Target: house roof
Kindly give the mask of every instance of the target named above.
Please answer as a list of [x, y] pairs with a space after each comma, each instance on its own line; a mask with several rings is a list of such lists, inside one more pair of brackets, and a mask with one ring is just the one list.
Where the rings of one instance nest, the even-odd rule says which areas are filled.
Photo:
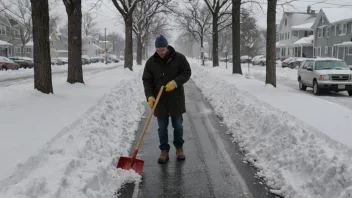
[[352, 21], [352, 9], [350, 8], [324, 8], [320, 9], [322, 10], [330, 23], [332, 24], [345, 21]]
[[314, 35], [311, 35], [307, 37], [304, 37], [298, 40], [291, 45], [295, 46], [309, 46], [313, 45]]
[[0, 40], [0, 46], [12, 46], [12, 44], [2, 40]]
[[26, 43], [25, 46], [29, 47], [33, 47], [34, 44], [33, 41], [30, 41]]
[[312, 30], [312, 27], [314, 23], [314, 22], [315, 21], [311, 22], [295, 26], [292, 26], [291, 29], [294, 30]]
[[291, 27], [294, 26], [300, 26], [300, 25], [314, 22], [316, 18], [316, 13], [297, 12], [285, 12], [284, 16], [281, 20], [279, 28], [280, 30], [282, 26], [283, 26], [285, 17], [288, 19], [288, 22]]

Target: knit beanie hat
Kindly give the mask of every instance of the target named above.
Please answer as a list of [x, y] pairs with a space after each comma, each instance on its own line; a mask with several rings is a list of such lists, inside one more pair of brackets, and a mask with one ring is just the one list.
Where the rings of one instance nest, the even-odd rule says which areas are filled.
[[166, 38], [162, 35], [161, 35], [157, 37], [155, 41], [155, 47], [158, 48], [168, 47], [168, 42]]

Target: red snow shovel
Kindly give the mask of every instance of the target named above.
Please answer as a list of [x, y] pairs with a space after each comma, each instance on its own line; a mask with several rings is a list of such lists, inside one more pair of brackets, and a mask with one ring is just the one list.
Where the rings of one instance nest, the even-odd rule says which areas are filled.
[[160, 98], [164, 88], [164, 86], [162, 86], [158, 94], [154, 105], [149, 115], [146, 123], [144, 127], [136, 147], [134, 152], [132, 158], [126, 157], [120, 157], [116, 167], [119, 168], [127, 170], [132, 169], [136, 172], [141, 175], [142, 173], [143, 168], [144, 164], [144, 161], [139, 159], [136, 159], [137, 154], [142, 141], [149, 124], [154, 112], [158, 102]]

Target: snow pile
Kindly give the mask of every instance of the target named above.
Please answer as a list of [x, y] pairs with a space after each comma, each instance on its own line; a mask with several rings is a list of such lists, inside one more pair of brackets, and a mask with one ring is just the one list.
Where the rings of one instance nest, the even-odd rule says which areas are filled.
[[65, 198], [70, 197], [113, 197], [122, 184], [126, 182], [140, 181], [140, 176], [133, 171], [120, 170], [115, 168], [119, 156], [129, 156], [128, 152], [135, 137], [135, 132], [138, 128], [139, 121], [142, 117], [145, 110], [143, 103], [145, 100], [141, 78], [141, 68], [135, 68], [134, 72], [124, 69], [119, 70], [122, 76], [131, 77], [120, 80], [110, 92], [102, 97], [96, 105], [92, 107], [82, 116], [76, 121], [64, 129], [45, 145], [37, 155], [30, 157], [28, 161], [23, 164], [19, 164], [13, 175], [0, 182], [0, 197], [61, 197]]
[[[13, 70], [1, 71], [0, 69], [0, 81], [13, 80], [22, 78], [26, 78], [33, 77], [34, 75], [34, 69], [27, 69], [21, 68], [17, 70]], [[93, 63], [89, 65], [83, 65], [83, 71], [93, 70], [100, 69], [104, 69], [113, 68], [117, 66], [118, 65], [123, 65], [123, 63], [113, 64], [109, 64], [107, 65], [103, 63]], [[63, 73], [68, 71], [68, 65], [66, 64], [64, 65], [59, 65], [61, 66], [56, 65], [52, 65], [52, 74]]]
[[[259, 170], [258, 175], [265, 178], [268, 185], [273, 188], [272, 192], [289, 198], [309, 198], [313, 197], [328, 198], [343, 198], [352, 197], [352, 162], [351, 155], [352, 151], [345, 146], [335, 141], [303, 122], [284, 111], [278, 110], [268, 103], [248, 92], [242, 89], [242, 85], [237, 87], [236, 82], [241, 81], [251, 83], [257, 80], [249, 80], [242, 76], [232, 75], [227, 76], [235, 79], [231, 84], [223, 74], [216, 75], [218, 68], [206, 68], [195, 65], [192, 68], [192, 78], [214, 108], [215, 113], [222, 117], [224, 122], [233, 134], [233, 141], [237, 143], [246, 154], [245, 159], [255, 165]], [[269, 91], [275, 89], [269, 86], [261, 85], [261, 89]], [[280, 99], [280, 94], [276, 96]]]

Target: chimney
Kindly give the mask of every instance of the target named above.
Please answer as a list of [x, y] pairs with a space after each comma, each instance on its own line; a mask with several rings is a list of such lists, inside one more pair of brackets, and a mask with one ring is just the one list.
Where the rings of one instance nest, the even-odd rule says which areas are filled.
[[311, 6], [308, 6], [307, 9], [307, 10], [308, 15], [311, 11]]

